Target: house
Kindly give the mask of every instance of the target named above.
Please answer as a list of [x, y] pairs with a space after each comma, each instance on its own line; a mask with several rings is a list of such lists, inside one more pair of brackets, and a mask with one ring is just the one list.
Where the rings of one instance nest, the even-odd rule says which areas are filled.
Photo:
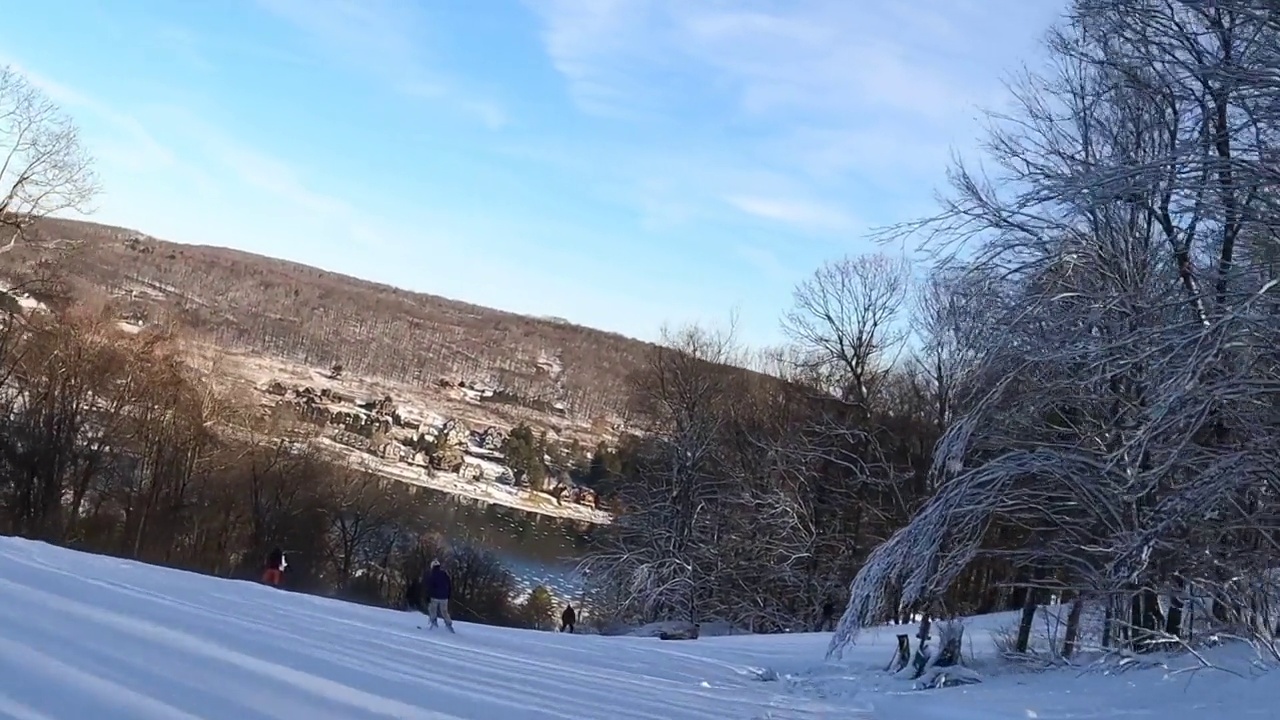
[[458, 471], [458, 475], [465, 480], [480, 480], [483, 475], [483, 466], [473, 462], [468, 462], [464, 459], [462, 465]]

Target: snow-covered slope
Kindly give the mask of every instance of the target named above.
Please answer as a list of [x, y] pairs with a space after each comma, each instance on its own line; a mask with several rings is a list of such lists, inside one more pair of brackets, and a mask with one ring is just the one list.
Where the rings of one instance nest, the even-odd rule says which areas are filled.
[[[424, 616], [357, 606], [65, 550], [33, 542], [0, 538], [0, 717], [25, 719], [157, 720], [161, 718], [358, 720], [366, 718], [523, 720], [528, 719], [796, 719], [805, 718], [1020, 719], [1280, 717], [1275, 700], [1280, 678], [1239, 680], [1223, 674], [1170, 676], [1158, 670], [1079, 677], [1076, 671], [1000, 676], [977, 686], [919, 693], [875, 671], [890, 658], [894, 629], [868, 634], [842, 664], [822, 662], [828, 635], [718, 637], [685, 642], [629, 637], [574, 636], [459, 624], [457, 635], [421, 629]], [[983, 618], [970, 627], [975, 648], [989, 642], [989, 632], [1008, 619]], [[775, 671], [777, 680], [760, 680], [761, 668]]]

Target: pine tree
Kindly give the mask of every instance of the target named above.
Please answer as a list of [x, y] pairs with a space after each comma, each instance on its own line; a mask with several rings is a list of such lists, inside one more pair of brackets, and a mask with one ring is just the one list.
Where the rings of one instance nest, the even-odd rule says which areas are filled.
[[522, 606], [522, 614], [529, 627], [539, 630], [549, 630], [555, 628], [555, 601], [549, 590], [545, 586], [539, 585], [532, 590]]

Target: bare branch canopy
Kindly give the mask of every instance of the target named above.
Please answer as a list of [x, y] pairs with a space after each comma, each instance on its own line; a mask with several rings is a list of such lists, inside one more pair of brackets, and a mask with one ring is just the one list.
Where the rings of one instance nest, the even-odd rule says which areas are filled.
[[9, 250], [22, 238], [27, 228], [37, 220], [69, 210], [87, 212], [99, 189], [91, 155], [82, 144], [78, 127], [39, 87], [12, 66], [0, 67], [0, 155], [4, 156], [0, 169], [0, 243], [0, 253]]

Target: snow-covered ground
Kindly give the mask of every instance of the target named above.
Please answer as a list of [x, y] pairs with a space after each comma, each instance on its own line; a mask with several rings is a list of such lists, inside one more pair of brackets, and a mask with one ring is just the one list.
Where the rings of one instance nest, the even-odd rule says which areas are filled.
[[10, 282], [0, 281], [0, 293], [11, 294], [15, 299], [20, 307], [28, 312], [35, 311], [47, 311], [48, 309], [46, 305], [33, 297], [28, 293], [20, 289], [15, 289], [16, 286]]
[[[389, 718], [433, 720], [638, 719], [687, 720], [862, 718], [929, 720], [1080, 720], [1110, 718], [1190, 719], [1279, 717], [1280, 674], [1245, 680], [1221, 673], [1173, 674], [1153, 668], [1116, 675], [1073, 670], [992, 675], [981, 685], [922, 692], [878, 672], [892, 655], [893, 627], [869, 634], [842, 662], [823, 662], [827, 634], [715, 637], [689, 641], [559, 634], [458, 624], [458, 634], [424, 630], [421, 614], [370, 608], [76, 552], [5, 537], [0, 547], [0, 717], [34, 720], [94, 718], [98, 720], [313, 718], [319, 720]], [[992, 632], [1011, 618], [994, 616], [973, 620], [968, 633], [974, 653], [984, 654]]]
[[[549, 495], [529, 491], [486, 479], [465, 479], [457, 474], [438, 472], [415, 466], [387, 460], [343, 445], [328, 438], [321, 438], [317, 441], [327, 450], [343, 457], [354, 464], [372, 473], [411, 484], [473, 499], [557, 518], [607, 525], [613, 519], [610, 513], [583, 505], [566, 501], [558, 502]], [[468, 458], [471, 463], [486, 462], [476, 458]]]

